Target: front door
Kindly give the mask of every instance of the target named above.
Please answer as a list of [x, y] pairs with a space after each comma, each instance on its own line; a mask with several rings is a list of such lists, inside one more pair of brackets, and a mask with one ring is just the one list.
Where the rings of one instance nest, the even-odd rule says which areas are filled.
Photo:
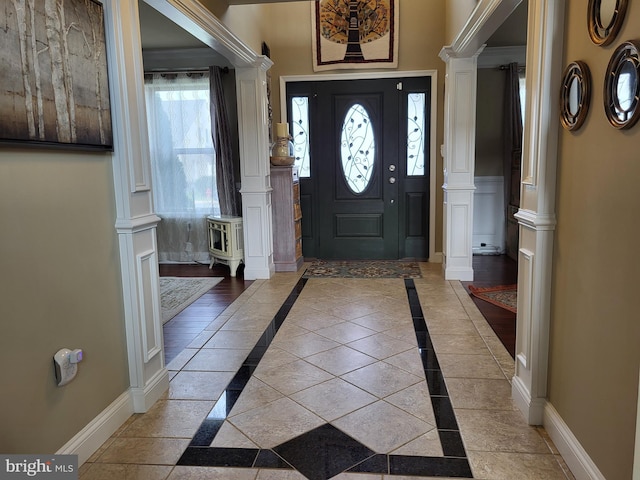
[[[301, 201], [303, 212], [303, 252], [305, 257], [328, 259], [371, 259], [428, 258], [428, 186], [429, 78], [410, 79], [350, 80], [293, 83], [288, 85], [288, 116], [297, 153], [302, 150], [301, 136], [308, 140], [309, 164], [301, 172]], [[306, 98], [308, 107], [308, 126], [301, 117], [297, 102], [302, 97]]]

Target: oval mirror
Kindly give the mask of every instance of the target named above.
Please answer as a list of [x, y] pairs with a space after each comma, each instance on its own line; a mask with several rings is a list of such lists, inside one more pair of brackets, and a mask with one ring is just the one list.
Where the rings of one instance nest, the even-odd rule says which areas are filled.
[[638, 45], [631, 40], [620, 45], [614, 52], [608, 65], [605, 79], [604, 94], [605, 112], [611, 125], [619, 129], [626, 129], [632, 127], [637, 121], [640, 116], [639, 100], [640, 96], [640, 54]]
[[588, 20], [588, 29], [591, 40], [597, 45], [605, 46], [613, 42], [619, 31], [623, 22], [627, 7], [627, 0], [589, 0], [587, 22]]
[[369, 185], [375, 165], [375, 136], [367, 109], [359, 104], [355, 104], [350, 107], [345, 116], [341, 132], [341, 162], [345, 181], [352, 192], [358, 194], [364, 192]]
[[591, 85], [590, 73], [588, 67], [584, 62], [577, 61], [570, 64], [565, 70], [562, 83], [561, 96], [561, 122], [564, 127], [569, 130], [576, 130], [581, 127], [586, 118], [589, 106], [591, 93]]

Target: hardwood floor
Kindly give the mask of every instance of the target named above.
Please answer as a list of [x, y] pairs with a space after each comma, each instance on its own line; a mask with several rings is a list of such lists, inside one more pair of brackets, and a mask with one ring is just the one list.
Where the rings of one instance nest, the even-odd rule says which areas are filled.
[[[471, 285], [478, 287], [487, 287], [517, 283], [517, 262], [505, 255], [475, 255], [473, 258], [474, 282], [461, 282], [466, 289]], [[477, 298], [471, 297], [478, 308], [512, 357], [515, 357], [516, 319], [516, 314]]]
[[225, 266], [215, 266], [211, 269], [206, 265], [166, 264], [159, 264], [159, 270], [160, 276], [188, 277], [223, 277], [224, 279], [174, 318], [167, 322], [163, 327], [165, 351], [165, 363], [167, 364], [200, 335], [210, 323], [254, 282], [243, 279], [244, 265], [239, 266], [235, 277], [231, 277], [229, 268]]

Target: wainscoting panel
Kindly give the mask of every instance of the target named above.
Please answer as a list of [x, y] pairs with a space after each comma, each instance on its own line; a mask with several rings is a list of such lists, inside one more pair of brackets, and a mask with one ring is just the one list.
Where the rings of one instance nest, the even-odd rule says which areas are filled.
[[474, 179], [476, 189], [474, 193], [474, 204], [473, 227], [472, 246], [474, 254], [504, 254], [505, 243], [504, 185], [503, 177], [487, 176], [479, 176]]

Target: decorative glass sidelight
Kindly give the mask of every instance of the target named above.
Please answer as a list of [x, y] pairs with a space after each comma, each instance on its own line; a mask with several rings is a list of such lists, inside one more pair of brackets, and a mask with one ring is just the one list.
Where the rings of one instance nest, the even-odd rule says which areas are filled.
[[407, 110], [408, 114], [407, 123], [407, 176], [421, 176], [425, 174], [425, 160], [426, 108], [426, 93], [410, 93], [407, 97]]
[[309, 98], [305, 96], [301, 97], [291, 97], [291, 114], [292, 138], [295, 162], [294, 164], [298, 167], [298, 171], [299, 177], [304, 178], [310, 177], [310, 147], [309, 124]]
[[366, 190], [370, 182], [376, 159], [375, 152], [375, 136], [366, 107], [355, 103], [346, 113], [342, 128], [341, 139], [341, 160], [345, 181], [354, 194], [359, 194]]

